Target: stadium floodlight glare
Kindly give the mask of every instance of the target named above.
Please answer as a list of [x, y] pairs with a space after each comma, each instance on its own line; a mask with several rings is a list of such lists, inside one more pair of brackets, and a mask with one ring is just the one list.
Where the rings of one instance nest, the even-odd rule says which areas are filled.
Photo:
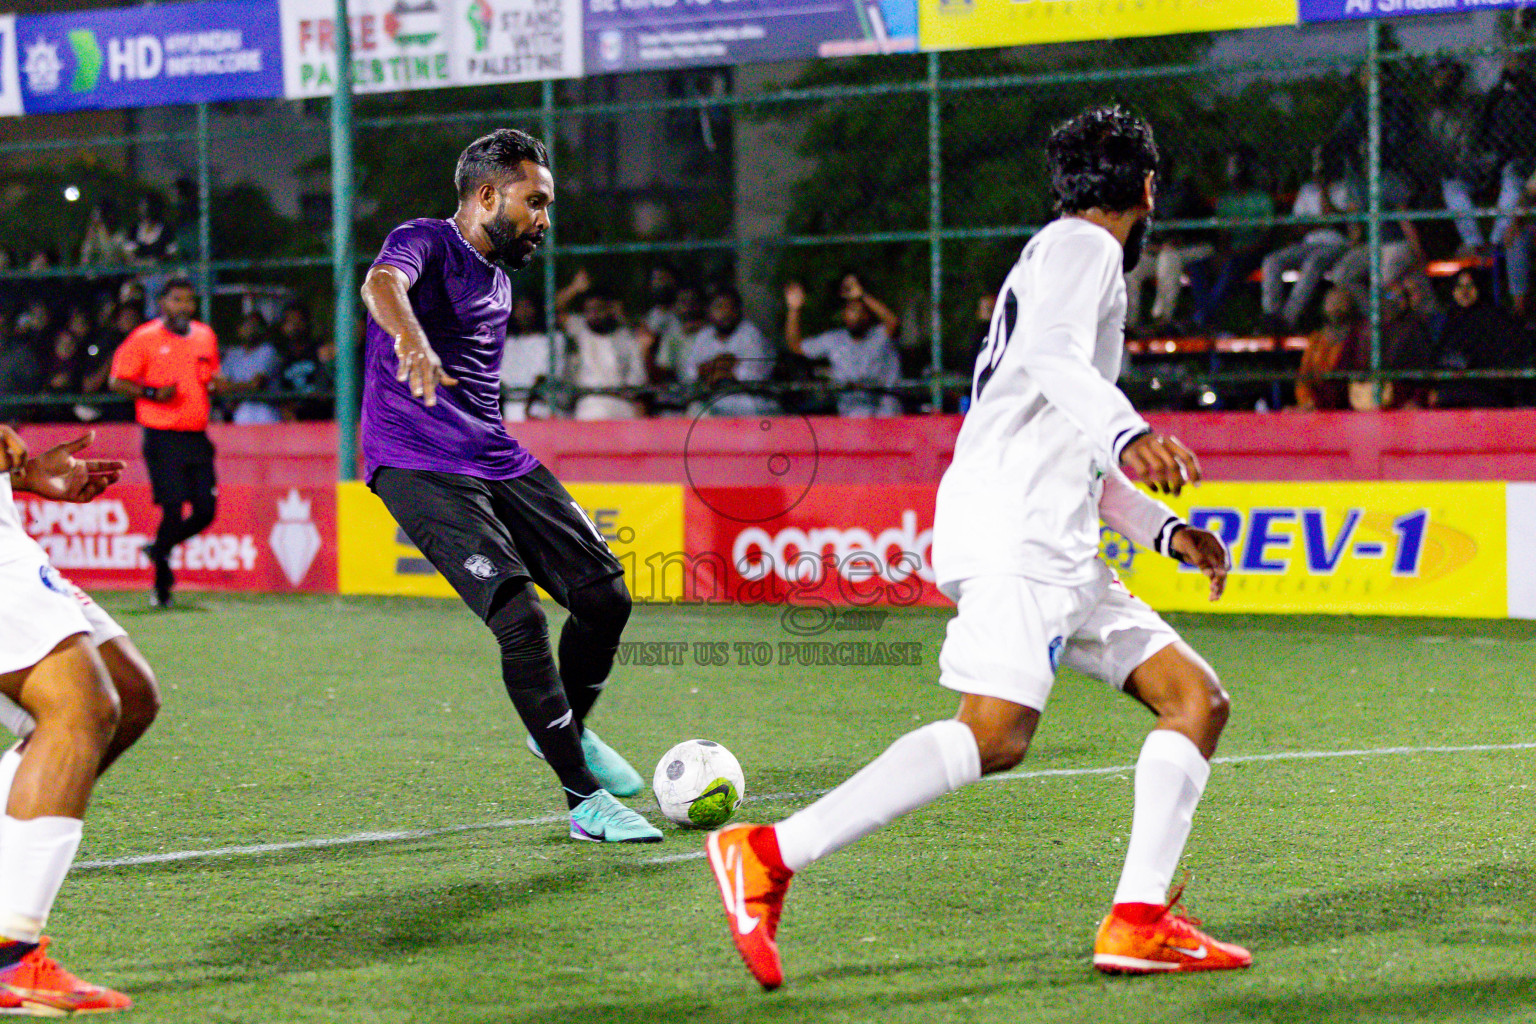
[[75, 202], [79, 200], [81, 196], [81, 191], [76, 185], [67, 185], [63, 191], [63, 196], [67, 202]]

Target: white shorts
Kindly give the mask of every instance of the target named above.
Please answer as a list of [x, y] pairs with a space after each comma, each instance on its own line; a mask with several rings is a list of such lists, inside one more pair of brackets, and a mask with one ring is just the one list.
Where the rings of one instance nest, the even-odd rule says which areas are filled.
[[995, 697], [1043, 711], [1060, 664], [1122, 688], [1131, 673], [1159, 651], [1181, 638], [1147, 603], [1131, 595], [1105, 566], [1100, 579], [1091, 585], [1073, 588], [1044, 583], [1017, 576], [983, 576], [960, 582], [957, 616], [950, 621], [939, 659], [941, 684], [958, 692]]
[[[0, 565], [0, 674], [34, 666], [68, 636], [85, 633], [96, 647], [127, 634], [89, 595], [59, 574], [39, 551], [38, 557], [25, 557]], [[29, 715], [8, 698], [0, 694], [0, 726], [22, 737], [30, 733], [34, 723]]]

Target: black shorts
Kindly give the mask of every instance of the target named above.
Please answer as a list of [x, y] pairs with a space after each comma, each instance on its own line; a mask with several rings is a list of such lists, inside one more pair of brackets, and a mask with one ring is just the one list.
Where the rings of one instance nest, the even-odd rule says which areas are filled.
[[143, 453], [150, 478], [154, 504], [161, 506], [179, 506], [187, 502], [198, 503], [202, 497], [211, 501], [216, 492], [215, 463], [215, 449], [204, 431], [166, 430], [143, 428]]
[[487, 480], [455, 473], [380, 467], [369, 483], [408, 537], [478, 616], [486, 620], [494, 609], [497, 592], [506, 584], [533, 581], [563, 606], [569, 606], [569, 593], [591, 583], [622, 575], [624, 570], [594, 525], [559, 481], [543, 466], [511, 480]]

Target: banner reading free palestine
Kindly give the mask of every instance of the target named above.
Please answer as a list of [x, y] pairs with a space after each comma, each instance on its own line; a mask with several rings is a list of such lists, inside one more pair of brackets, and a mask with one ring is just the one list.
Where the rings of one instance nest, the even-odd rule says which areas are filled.
[[[582, 72], [581, 0], [351, 0], [349, 7], [355, 91], [385, 92], [581, 76]], [[334, 91], [336, 73], [334, 0], [281, 0], [284, 88], [289, 99], [327, 96]]]
[[266, 0], [216, 0], [208, 2], [17, 17], [15, 24], [22, 109], [28, 114], [222, 101], [282, 96], [282, 52], [276, 6]]

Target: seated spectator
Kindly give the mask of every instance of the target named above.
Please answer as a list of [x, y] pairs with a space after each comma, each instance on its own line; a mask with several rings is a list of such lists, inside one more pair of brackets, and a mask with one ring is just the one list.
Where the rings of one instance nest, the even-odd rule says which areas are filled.
[[[1134, 269], [1126, 275], [1128, 303], [1126, 321], [1127, 329], [1141, 327], [1143, 302], [1142, 292], [1146, 281], [1156, 281], [1155, 297], [1151, 309], [1150, 334], [1170, 333], [1187, 265], [1211, 257], [1213, 253], [1211, 232], [1203, 230], [1164, 231], [1153, 225], [1154, 236]], [[1210, 201], [1204, 197], [1193, 174], [1178, 175], [1172, 157], [1168, 156], [1159, 175], [1157, 214], [1160, 219], [1197, 220], [1210, 218], [1212, 210]]]
[[1465, 64], [1451, 59], [1442, 59], [1433, 66], [1427, 126], [1427, 134], [1446, 209], [1457, 213], [1454, 222], [1461, 241], [1460, 257], [1476, 256], [1486, 243], [1480, 225], [1471, 212], [1476, 206], [1474, 195], [1494, 168], [1494, 156], [1477, 144], [1477, 121], [1481, 104], [1479, 96], [1465, 88], [1467, 69]]
[[140, 200], [138, 208], [138, 219], [127, 239], [127, 253], [133, 262], [140, 264], [156, 264], [177, 254], [174, 236], [164, 219], [164, 202], [157, 196], [151, 193]]
[[109, 202], [104, 200], [91, 207], [79, 252], [79, 263], [84, 266], [98, 265], [109, 266], [119, 266], [127, 263], [127, 245], [126, 238], [116, 224], [116, 219]]
[[82, 341], [65, 325], [61, 324], [52, 331], [52, 342], [44, 364], [43, 387], [46, 392], [59, 395], [72, 395], [80, 393], [81, 370]]
[[[863, 386], [867, 388], [892, 388], [900, 382], [900, 358], [893, 341], [900, 328], [899, 318], [884, 304], [868, 293], [855, 273], [844, 274], [839, 287], [842, 327], [803, 339], [801, 317], [806, 291], [797, 281], [785, 286], [786, 313], [785, 336], [787, 347], [798, 356], [830, 360], [832, 383], [841, 386]], [[837, 411], [844, 416], [892, 416], [901, 414], [901, 404], [894, 395], [868, 390], [850, 390], [837, 393]]]
[[708, 326], [695, 334], [680, 367], [680, 379], [685, 383], [701, 382], [720, 393], [703, 403], [702, 410], [707, 415], [748, 417], [777, 414], [779, 406], [770, 396], [746, 393], [734, 384], [764, 382], [772, 379], [777, 353], [756, 326], [743, 318], [742, 299], [735, 288], [727, 286], [716, 289], [708, 304]]
[[[1233, 228], [1218, 236], [1215, 255], [1190, 265], [1190, 285], [1195, 304], [1193, 320], [1196, 327], [1205, 328], [1213, 325], [1231, 287], [1244, 279], [1259, 265], [1268, 246], [1269, 228], [1261, 226]], [[1254, 165], [1258, 156], [1251, 147], [1244, 145], [1231, 150], [1226, 159], [1227, 189], [1216, 198], [1215, 215], [1224, 220], [1237, 220], [1267, 218], [1274, 215], [1274, 197], [1256, 185]]]
[[46, 302], [37, 298], [33, 298], [25, 304], [15, 320], [13, 333], [17, 341], [30, 347], [37, 355], [51, 347], [51, 338], [45, 336], [52, 321], [52, 315]]
[[[1536, 121], [1536, 74], [1531, 70], [1531, 55], [1524, 51], [1512, 51], [1506, 57], [1501, 76], [1485, 98], [1476, 123], [1473, 146], [1490, 154], [1498, 187], [1495, 204], [1501, 212], [1494, 222], [1487, 238], [1488, 245], [1498, 248], [1517, 243], [1523, 234], [1512, 230], [1515, 213], [1536, 163], [1536, 131], [1531, 130]], [[1522, 274], [1519, 293], [1511, 289], [1518, 315], [1527, 315], [1526, 276]], [[1469, 194], [1464, 205], [1459, 202], [1455, 208], [1470, 211], [1473, 207]], [[1470, 240], [1480, 245], [1483, 239], [1478, 231]], [[1517, 258], [1528, 265], [1528, 255], [1512, 256], [1511, 263]], [[1461, 221], [1469, 221], [1475, 233], [1476, 222], [1464, 216]]]
[[[254, 392], [266, 390], [280, 379], [284, 361], [269, 337], [269, 326], [260, 312], [252, 310], [243, 317], [236, 329], [233, 345], [221, 356], [222, 374], [232, 384], [245, 386], [239, 389]], [[267, 403], [246, 400], [239, 403], [233, 411], [231, 422], [241, 425], [280, 423], [284, 419], [278, 408]]]
[[[1455, 279], [1451, 307], [1445, 317], [1433, 363], [1437, 369], [1468, 371], [1529, 368], [1532, 364], [1531, 336], [1521, 325], [1498, 307], [1492, 298], [1492, 284], [1487, 274], [1478, 270], [1463, 270]], [[1482, 379], [1437, 382], [1435, 405], [1448, 408], [1502, 406], [1530, 401], [1530, 382]]]
[[1295, 397], [1299, 411], [1349, 409], [1349, 382], [1337, 379], [1323, 379], [1321, 375], [1360, 368], [1362, 354], [1368, 359], [1369, 338], [1367, 324], [1351, 293], [1346, 289], [1335, 286], [1326, 293], [1323, 304], [1323, 325], [1309, 335], [1295, 384]]
[[[1440, 331], [1443, 315], [1429, 282], [1423, 274], [1415, 273], [1402, 278], [1389, 292], [1382, 309], [1381, 342], [1381, 369], [1392, 372], [1430, 369], [1433, 365], [1436, 340]], [[1431, 392], [1423, 381], [1410, 378], [1397, 378], [1382, 382], [1379, 394], [1373, 381], [1353, 381], [1349, 383], [1351, 408], [1362, 411], [1428, 406]], [[1358, 361], [1360, 369], [1370, 369], [1370, 355], [1368, 345]]]
[[146, 322], [154, 314], [147, 308], [147, 290], [142, 281], [137, 278], [130, 278], [123, 281], [118, 289], [117, 298], [120, 303], [127, 304], [133, 308], [141, 323]]
[[[38, 394], [42, 389], [44, 379], [43, 368], [33, 346], [24, 339], [12, 332], [11, 323], [6, 317], [0, 317], [0, 397]], [[31, 418], [31, 409], [19, 406], [0, 406], [0, 418], [12, 421], [23, 421]]]
[[[1416, 223], [1408, 218], [1388, 218], [1384, 216], [1380, 230], [1380, 269], [1382, 288], [1389, 290], [1398, 285], [1406, 276], [1423, 268], [1427, 258]], [[1370, 258], [1371, 246], [1364, 241], [1345, 252], [1325, 275], [1327, 281], [1350, 289], [1360, 309], [1367, 308], [1369, 303]], [[1406, 212], [1412, 208], [1412, 194], [1407, 180], [1396, 174], [1383, 174], [1381, 182], [1381, 206], [1383, 211]]]
[[[1333, 227], [1315, 226], [1299, 230], [1299, 242], [1267, 254], [1262, 261], [1261, 309], [1277, 333], [1293, 331], [1301, 321], [1322, 278], [1349, 249], [1349, 240], [1343, 231]], [[1293, 203], [1292, 216], [1322, 217], [1342, 212], [1354, 212], [1358, 206], [1346, 182], [1327, 180], [1324, 153], [1320, 147], [1313, 152], [1311, 179], [1301, 186]], [[1297, 280], [1283, 301], [1284, 273], [1298, 271]]]
[[[566, 287], [557, 294], [557, 311], [573, 349], [567, 368], [568, 380], [580, 388], [607, 389], [642, 386], [646, 383], [645, 354], [635, 332], [623, 323], [623, 304], [611, 291], [592, 282], [585, 270], [580, 270]], [[584, 394], [576, 401], [575, 418], [580, 420], [640, 418], [645, 413], [638, 401], [622, 395], [608, 394]], [[579, 296], [582, 312], [578, 315], [567, 312]], [[645, 330], [644, 335], [654, 343], [655, 336]]]
[[504, 419], [514, 422], [550, 418], [552, 413], [548, 402], [536, 396], [535, 391], [551, 379], [561, 379], [564, 373], [564, 339], [556, 332], [553, 341], [546, 327], [543, 311], [531, 296], [523, 293], [515, 299], [500, 368]]
[[704, 293], [699, 286], [689, 283], [678, 285], [670, 316], [663, 322], [663, 331], [656, 332], [657, 342], [649, 351], [648, 375], [652, 383], [664, 383], [677, 379], [680, 367], [696, 334], [708, 325]]
[[[334, 358], [326, 358], [326, 352], [334, 352], [334, 346], [316, 345], [312, 335], [312, 322], [308, 309], [300, 303], [294, 302], [285, 307], [278, 321], [276, 345], [283, 362], [276, 385], [281, 390], [301, 394], [309, 394], [331, 391], [334, 386]], [[328, 398], [317, 397], [308, 399], [287, 401], [281, 409], [284, 420], [323, 420], [332, 417], [333, 402]]]
[[[139, 311], [132, 303], [116, 302], [110, 306], [106, 319], [91, 331], [86, 340], [85, 355], [86, 363], [83, 394], [107, 394], [111, 361], [119, 345], [143, 321]], [[125, 402], [96, 406], [100, 420], [111, 422], [125, 422], [132, 419], [132, 405]]]

